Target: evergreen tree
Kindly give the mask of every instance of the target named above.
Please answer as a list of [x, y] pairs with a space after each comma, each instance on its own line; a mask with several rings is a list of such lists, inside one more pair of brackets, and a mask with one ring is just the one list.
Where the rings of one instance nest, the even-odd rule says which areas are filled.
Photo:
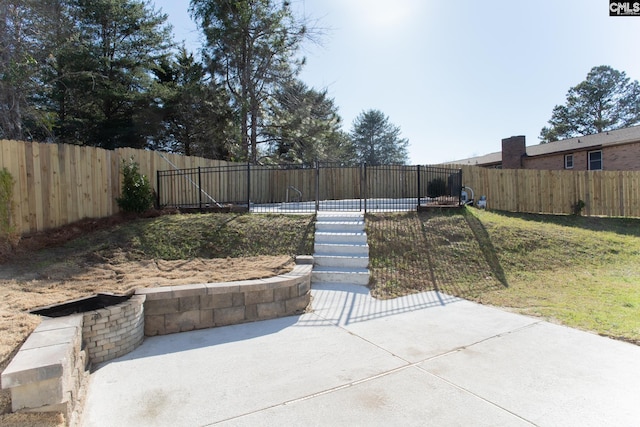
[[388, 117], [384, 115], [381, 111], [372, 109], [361, 113], [354, 121], [351, 133], [351, 137], [356, 155], [356, 159], [360, 162], [365, 162], [369, 165], [400, 164], [406, 164], [408, 160], [408, 140], [399, 137], [401, 132], [399, 127], [391, 123]]
[[51, 122], [45, 110], [37, 107], [35, 103], [40, 96], [43, 85], [42, 70], [48, 59], [49, 52], [47, 41], [52, 38], [52, 17], [56, 15], [56, 11], [59, 1], [53, 0], [3, 0], [0, 9], [0, 139], [20, 139], [48, 138], [51, 133]]
[[543, 127], [539, 138], [545, 143], [562, 139], [604, 132], [634, 125], [640, 123], [640, 84], [636, 81], [631, 81], [624, 72], [618, 71], [608, 66], [599, 66], [591, 69], [584, 81], [568, 90], [565, 105], [555, 106], [548, 127]]
[[302, 63], [295, 55], [307, 32], [305, 25], [294, 17], [288, 1], [279, 2], [275, 0], [191, 0], [190, 11], [204, 33], [206, 40], [205, 52], [212, 60], [213, 71], [225, 82], [240, 121], [240, 145], [246, 159], [256, 163], [258, 156], [258, 144], [263, 125], [263, 113], [270, 97], [277, 88], [294, 77]]
[[317, 91], [298, 80], [292, 80], [274, 94], [274, 98], [269, 110], [268, 122], [264, 132], [272, 148], [271, 158], [277, 162], [298, 163], [311, 163], [316, 160], [325, 161], [337, 154], [334, 150], [338, 148], [334, 145], [330, 147], [331, 142], [344, 141], [341, 137], [341, 120], [333, 99], [327, 97], [327, 91]]
[[151, 71], [157, 62], [167, 55], [171, 46], [170, 27], [165, 24], [167, 16], [154, 11], [148, 1], [132, 0], [69, 0], [71, 4], [71, 15], [77, 27], [76, 33], [59, 47], [54, 66], [57, 76], [56, 109], [60, 139], [65, 142], [93, 145], [111, 149], [124, 146], [140, 148], [147, 146], [148, 138], [147, 111], [154, 107], [150, 89], [152, 82]]
[[233, 117], [226, 91], [212, 78], [201, 63], [195, 60], [194, 56], [182, 48], [173, 60], [162, 60], [161, 63], [154, 71], [157, 81], [153, 91], [161, 101], [158, 110], [160, 127], [153, 147], [190, 156], [193, 155], [207, 158], [228, 160], [240, 153], [233, 153], [233, 144], [235, 139]]

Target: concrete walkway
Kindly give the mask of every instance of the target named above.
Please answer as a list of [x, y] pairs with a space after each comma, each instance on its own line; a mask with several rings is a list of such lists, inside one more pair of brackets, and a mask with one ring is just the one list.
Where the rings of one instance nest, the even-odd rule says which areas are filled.
[[84, 426], [277, 426], [292, 425], [351, 426], [355, 425], [510, 426], [637, 426], [640, 419], [640, 347], [431, 292], [385, 301], [373, 300], [365, 287], [322, 285], [313, 288], [313, 312], [305, 315], [241, 325], [149, 338], [133, 353], [103, 365], [92, 374], [84, 414]]

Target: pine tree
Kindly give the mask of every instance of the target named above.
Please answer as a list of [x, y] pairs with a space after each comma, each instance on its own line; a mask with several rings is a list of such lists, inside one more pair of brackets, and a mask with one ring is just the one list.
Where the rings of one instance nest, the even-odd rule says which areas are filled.
[[357, 160], [360, 162], [365, 162], [369, 165], [400, 164], [406, 164], [408, 160], [408, 140], [400, 137], [401, 131], [399, 127], [391, 123], [388, 117], [378, 110], [369, 110], [361, 113], [354, 121], [351, 136], [356, 153]]
[[640, 84], [636, 81], [631, 81], [624, 73], [607, 66], [599, 66], [591, 69], [587, 76], [586, 80], [569, 89], [565, 105], [559, 105], [554, 107], [551, 119], [549, 121], [550, 127], [544, 127], [541, 131], [539, 138], [545, 143], [562, 139], [604, 132], [635, 125], [640, 123]]

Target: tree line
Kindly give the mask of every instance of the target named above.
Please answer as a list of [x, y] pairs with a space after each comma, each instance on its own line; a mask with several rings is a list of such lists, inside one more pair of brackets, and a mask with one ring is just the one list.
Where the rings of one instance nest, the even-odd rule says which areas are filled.
[[295, 16], [288, 1], [264, 0], [190, 0], [189, 11], [204, 37], [204, 44], [197, 54], [175, 43], [166, 16], [147, 0], [0, 0], [0, 139], [31, 140], [97, 146], [108, 149], [127, 147], [160, 150], [209, 158], [259, 163], [366, 162], [373, 164], [406, 163], [408, 141], [400, 137], [400, 131], [381, 110], [364, 110], [353, 122], [351, 132], [344, 132], [337, 106], [326, 90], [310, 87], [298, 78], [305, 59], [300, 54], [301, 45], [322, 36], [306, 19]]

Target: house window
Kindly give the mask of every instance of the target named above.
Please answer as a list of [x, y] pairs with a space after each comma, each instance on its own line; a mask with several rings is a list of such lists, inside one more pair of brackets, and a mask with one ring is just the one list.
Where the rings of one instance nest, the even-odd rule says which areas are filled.
[[565, 169], [572, 169], [573, 167], [573, 154], [567, 154], [569, 155], [565, 155]]
[[588, 160], [589, 170], [602, 170], [603, 168], [602, 155], [602, 151], [594, 151], [588, 153]]

